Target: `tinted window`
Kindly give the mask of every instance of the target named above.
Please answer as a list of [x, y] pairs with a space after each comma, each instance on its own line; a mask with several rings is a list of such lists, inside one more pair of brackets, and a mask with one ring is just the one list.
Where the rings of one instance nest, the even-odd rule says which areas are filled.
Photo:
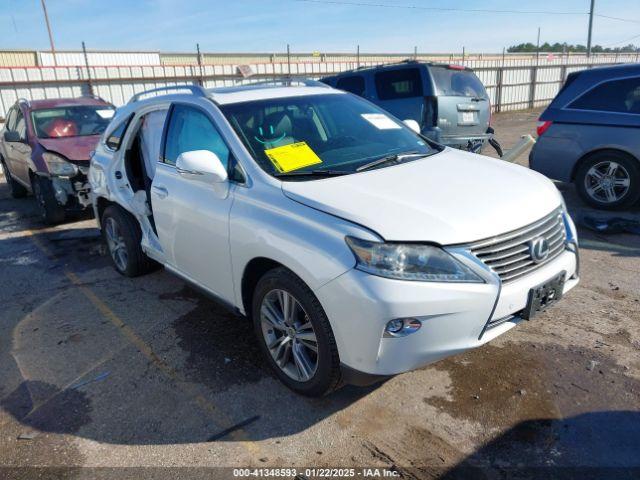
[[180, 153], [199, 150], [207, 150], [216, 154], [224, 166], [228, 168], [229, 156], [229, 150], [218, 132], [207, 115], [198, 109], [182, 105], [176, 105], [172, 112], [167, 133], [164, 158], [164, 162], [174, 166]]
[[488, 98], [486, 91], [482, 83], [472, 71], [443, 67], [430, 67], [430, 72], [434, 80], [436, 89], [439, 95], [446, 96], [458, 96], [480, 98]]
[[[348, 173], [355, 172], [358, 167], [377, 159], [394, 154], [415, 153], [425, 156], [435, 152], [425, 141], [403, 124], [390, 117], [379, 108], [356, 96], [340, 94], [326, 94], [252, 101], [221, 106], [223, 112], [259, 165], [270, 174], [279, 174], [293, 171], [338, 170]], [[316, 161], [286, 170], [279, 163], [279, 156], [285, 146], [292, 146], [284, 152], [299, 148]], [[298, 180], [304, 180], [310, 177], [294, 177]]]
[[352, 76], [340, 78], [336, 84], [336, 88], [358, 95], [363, 97], [365, 90], [365, 82], [363, 77], [359, 75], [355, 76]]
[[423, 95], [422, 78], [421, 79], [420, 69], [413, 68], [402, 69], [382, 72], [375, 74], [375, 81], [378, 98], [381, 100], [390, 100], [402, 98], [418, 97]]
[[6, 123], [5, 125], [7, 130], [12, 131], [14, 130], [15, 126], [15, 121], [16, 107], [12, 107], [7, 114]]
[[25, 119], [21, 111], [18, 107], [17, 111], [15, 125], [15, 130], [18, 134], [19, 132], [20, 138], [25, 141], [27, 137], [26, 132], [26, 126]]
[[106, 140], [105, 144], [109, 148], [113, 150], [118, 150], [120, 146], [128, 125], [133, 115], [131, 115], [126, 119], [111, 132]]
[[636, 114], [640, 114], [640, 78], [629, 78], [631, 79], [617, 80], [604, 83], [592, 89], [580, 97], [571, 104], [570, 108], [590, 110], [605, 111]]

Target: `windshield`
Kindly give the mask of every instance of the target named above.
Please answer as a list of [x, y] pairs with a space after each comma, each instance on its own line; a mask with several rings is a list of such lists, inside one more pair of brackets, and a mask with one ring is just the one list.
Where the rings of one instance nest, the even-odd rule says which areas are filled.
[[[437, 151], [417, 134], [370, 103], [350, 94], [325, 94], [254, 101], [223, 106], [222, 110], [248, 149], [261, 167], [270, 174], [281, 176], [286, 174], [300, 176], [308, 172], [354, 173], [360, 167], [377, 159], [410, 153], [413, 160]], [[389, 166], [390, 162], [379, 167]]]
[[479, 98], [486, 99], [488, 98], [486, 91], [482, 83], [479, 79], [472, 71], [468, 70], [453, 69], [446, 67], [436, 67], [432, 66], [430, 70], [432, 74], [438, 93], [443, 96], [458, 96]]
[[31, 114], [34, 127], [37, 137], [42, 139], [96, 135], [102, 134], [106, 128], [114, 114], [115, 108], [108, 106], [94, 106], [78, 105], [80, 106], [58, 107], [50, 109], [34, 110]]

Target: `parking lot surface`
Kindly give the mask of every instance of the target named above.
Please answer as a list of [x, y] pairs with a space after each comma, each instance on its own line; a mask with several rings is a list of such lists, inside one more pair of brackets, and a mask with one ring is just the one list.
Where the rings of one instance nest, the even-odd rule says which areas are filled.
[[[561, 302], [530, 322], [524, 322], [486, 346], [367, 388], [347, 387], [328, 397], [314, 400], [294, 395], [274, 377], [260, 357], [250, 323], [231, 314], [164, 270], [134, 279], [120, 277], [111, 266], [93, 219], [82, 218], [48, 229], [38, 219], [34, 199], [11, 199], [4, 178], [0, 180], [0, 467], [84, 467], [390, 467], [406, 478], [464, 477], [467, 467], [480, 467], [487, 478], [517, 468], [536, 468], [538, 472], [572, 472], [571, 467], [602, 467], [602, 479], [640, 467], [640, 237], [628, 234], [603, 235], [581, 228], [581, 283]], [[507, 149], [523, 134], [533, 133], [538, 111], [494, 115], [497, 134]], [[578, 224], [584, 216], [613, 216], [582, 207], [571, 186], [559, 185]], [[74, 469], [63, 471], [69, 477], [97, 478], [96, 471]], [[640, 209], [613, 215], [640, 220]], [[32, 471], [12, 470], [13, 475], [33, 478]], [[517, 160], [526, 165], [526, 155]]]

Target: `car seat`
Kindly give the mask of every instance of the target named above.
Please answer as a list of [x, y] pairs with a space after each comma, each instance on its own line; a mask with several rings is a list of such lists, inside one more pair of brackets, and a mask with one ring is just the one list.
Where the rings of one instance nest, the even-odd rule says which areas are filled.
[[263, 149], [269, 149], [287, 145], [295, 142], [292, 132], [292, 122], [290, 116], [284, 111], [267, 114], [256, 132], [255, 139], [264, 145]]

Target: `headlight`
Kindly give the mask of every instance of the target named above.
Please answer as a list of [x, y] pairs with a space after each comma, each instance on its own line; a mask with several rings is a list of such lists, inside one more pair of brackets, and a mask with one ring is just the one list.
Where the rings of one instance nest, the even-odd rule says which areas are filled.
[[442, 282], [484, 283], [483, 279], [476, 274], [469, 268], [455, 259], [441, 248], [427, 245], [372, 242], [352, 237], [346, 237], [346, 242], [356, 257], [358, 269], [378, 276], [394, 279], [415, 281]]
[[76, 175], [78, 171], [77, 166], [69, 162], [62, 157], [53, 153], [45, 152], [42, 156], [47, 165], [50, 174], [58, 176], [72, 176]]
[[563, 209], [562, 216], [566, 232], [566, 243], [575, 243], [577, 246], [578, 242], [577, 233], [575, 225], [572, 219], [568, 213]]

